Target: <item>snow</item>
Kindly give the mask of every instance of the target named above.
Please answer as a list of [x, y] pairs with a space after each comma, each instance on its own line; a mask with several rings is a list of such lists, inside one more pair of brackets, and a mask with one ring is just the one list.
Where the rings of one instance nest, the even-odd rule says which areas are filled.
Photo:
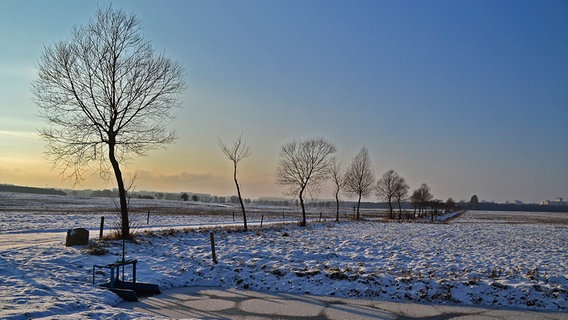
[[[133, 206], [141, 208], [153, 207], [156, 212], [161, 205], [179, 214], [155, 214], [148, 230], [126, 245], [127, 259], [138, 259], [137, 281], [157, 283], [162, 290], [187, 286], [209, 286], [304, 294], [351, 297], [439, 304], [453, 304], [549, 311], [567, 311], [568, 303], [568, 214], [554, 214], [555, 223], [529, 223], [530, 214], [469, 211], [444, 223], [424, 223], [360, 221], [309, 223], [307, 227], [299, 227], [293, 224], [258, 227], [246, 232], [230, 227], [204, 228], [208, 224], [233, 223], [232, 214], [198, 215], [180, 215], [189, 205], [182, 202], [145, 200]], [[29, 195], [0, 194], [0, 288], [0, 317], [10, 319], [83, 317], [97, 319], [136, 319], [146, 317], [134, 311], [115, 307], [121, 301], [115, 294], [92, 285], [92, 267], [121, 260], [121, 241], [95, 241], [96, 232], [91, 234], [92, 243], [108, 251], [104, 256], [90, 255], [88, 246], [64, 247], [65, 232], [68, 228], [85, 227], [95, 230], [102, 211], [111, 212], [114, 208], [104, 199], [34, 196], [28, 201]], [[215, 235], [218, 264], [211, 262], [210, 231]], [[95, 279], [98, 284], [107, 280], [108, 271], [100, 270]], [[199, 204], [201, 210], [211, 209], [205, 204]], [[544, 213], [532, 213], [536, 217], [548, 216]], [[516, 217], [523, 223], [504, 223], [514, 221]], [[276, 211], [281, 209], [255, 208]]]

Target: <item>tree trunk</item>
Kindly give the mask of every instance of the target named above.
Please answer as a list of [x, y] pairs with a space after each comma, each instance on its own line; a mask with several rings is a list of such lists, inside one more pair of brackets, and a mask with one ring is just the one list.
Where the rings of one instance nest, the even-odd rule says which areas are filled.
[[303, 196], [304, 189], [303, 188], [300, 190], [299, 197], [300, 203], [302, 210], [302, 220], [300, 224], [300, 226], [306, 226], [307, 222], [306, 221], [306, 214], [305, 207], [304, 203]]
[[121, 216], [121, 237], [124, 239], [130, 239], [128, 208], [126, 196], [126, 192], [120, 167], [115, 155], [115, 138], [111, 136], [109, 140], [110, 140], [108, 145], [109, 149], [109, 159], [113, 168], [118, 187], [120, 204]]
[[248, 230], [246, 213], [245, 209], [240, 190], [240, 187], [237, 181], [237, 164], [238, 163], [234, 162], [234, 180], [236, 187], [239, 200], [243, 215], [244, 227], [245, 231]]
[[388, 199], [389, 211], [389, 218], [392, 219], [393, 219], [393, 212], [391, 199]]
[[339, 193], [338, 191], [335, 195], [336, 201], [336, 222], [339, 222], [339, 214], [340, 204], [338, 195]]
[[360, 204], [362, 195], [360, 192], [359, 195], [357, 204], [356, 219], [357, 221], [360, 220]]

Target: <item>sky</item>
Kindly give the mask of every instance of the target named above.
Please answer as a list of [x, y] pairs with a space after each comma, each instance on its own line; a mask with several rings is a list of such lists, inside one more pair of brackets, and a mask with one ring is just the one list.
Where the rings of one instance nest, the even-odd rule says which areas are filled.
[[[217, 138], [229, 143], [243, 133], [252, 154], [240, 163], [238, 175], [244, 198], [285, 197], [287, 189], [277, 185], [275, 175], [281, 145], [290, 141], [322, 136], [337, 146], [337, 159], [347, 166], [363, 146], [369, 150], [377, 178], [391, 168], [405, 178], [412, 191], [426, 182], [437, 199], [469, 200], [475, 193], [481, 200], [534, 202], [568, 196], [568, 1], [379, 1], [253, 0], [229, 1], [113, 1], [111, 6], [135, 15], [143, 22], [145, 39], [151, 41], [156, 50], [185, 66], [188, 89], [181, 95], [175, 121], [168, 125], [177, 132], [178, 140], [163, 150], [151, 151], [147, 157], [135, 158], [124, 164], [127, 180], [134, 178], [135, 190], [207, 193], [226, 196], [237, 193], [232, 178], [232, 165], [220, 151]], [[86, 24], [98, 8], [111, 2], [75, 1], [4, 0], [0, 2], [0, 183], [45, 187], [85, 189], [113, 188], [116, 182], [102, 180], [94, 171], [78, 185], [63, 180], [44, 155], [46, 143], [36, 132], [47, 125], [39, 117], [29, 88], [37, 75], [36, 67], [45, 47], [69, 38], [73, 26]], [[333, 198], [330, 189], [325, 186], [315, 198]], [[378, 201], [374, 194], [366, 200]]]

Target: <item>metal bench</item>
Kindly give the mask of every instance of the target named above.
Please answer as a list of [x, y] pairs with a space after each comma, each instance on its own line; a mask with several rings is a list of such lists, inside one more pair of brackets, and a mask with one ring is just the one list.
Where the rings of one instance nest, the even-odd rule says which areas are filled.
[[[161, 293], [158, 286], [154, 284], [144, 283], [136, 283], [136, 265], [138, 261], [135, 259], [119, 261], [105, 265], [94, 265], [93, 268], [92, 283], [95, 284], [96, 269], [110, 269], [110, 281], [99, 286], [107, 288], [117, 294], [125, 300], [130, 301], [138, 301], [138, 295], [143, 296], [149, 296]], [[124, 268], [128, 265], [132, 265], [132, 282], [124, 281]], [[120, 267], [122, 267], [122, 280], [119, 279]]]
[[132, 260], [119, 261], [105, 265], [94, 265], [93, 268], [92, 283], [95, 284], [95, 279], [96, 269], [110, 269], [110, 278], [109, 285], [111, 289], [115, 288], [117, 283], [120, 282], [119, 276], [119, 272], [121, 265], [123, 268], [123, 278], [122, 282], [124, 282], [124, 266], [132, 264], [132, 272], [133, 278], [132, 283], [135, 284], [136, 282], [136, 269], [137, 259], [130, 259]]

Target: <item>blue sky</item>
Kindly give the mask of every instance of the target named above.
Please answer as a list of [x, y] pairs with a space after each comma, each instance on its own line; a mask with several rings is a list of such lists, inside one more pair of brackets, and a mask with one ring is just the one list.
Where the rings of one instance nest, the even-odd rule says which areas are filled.
[[[229, 142], [243, 131], [253, 154], [243, 162], [239, 173], [245, 197], [282, 196], [285, 190], [276, 185], [274, 176], [280, 145], [295, 139], [322, 135], [337, 145], [337, 157], [347, 165], [364, 144], [372, 154], [377, 178], [391, 168], [406, 178], [412, 190], [427, 182], [437, 198], [469, 199], [473, 194], [490, 201], [537, 201], [568, 196], [568, 1], [114, 1], [112, 6], [137, 15], [143, 22], [145, 35], [159, 51], [186, 66], [188, 86], [172, 126], [180, 137], [174, 145], [128, 163], [127, 172], [137, 172], [136, 189], [234, 194], [230, 163], [222, 156], [217, 144], [217, 137]], [[0, 1], [0, 183], [71, 188], [70, 182], [63, 182], [42, 155], [44, 145], [35, 132], [43, 126], [31, 98], [30, 85], [35, 76], [35, 68], [44, 46], [67, 38], [73, 26], [86, 23], [103, 1]], [[78, 188], [111, 188], [114, 184], [91, 174]], [[332, 197], [324, 188], [318, 197]]]

